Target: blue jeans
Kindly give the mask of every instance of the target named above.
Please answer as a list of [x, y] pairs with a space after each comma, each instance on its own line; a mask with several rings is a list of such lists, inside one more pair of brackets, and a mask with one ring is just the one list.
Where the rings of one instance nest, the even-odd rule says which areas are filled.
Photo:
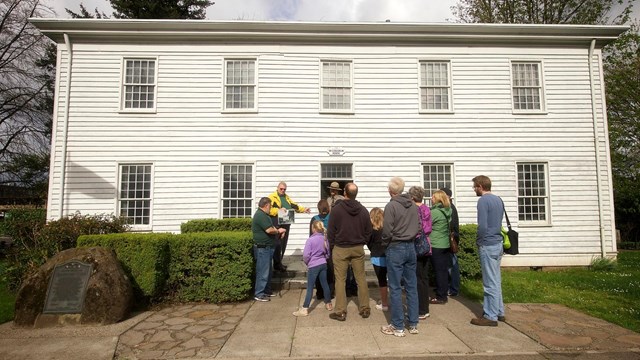
[[417, 258], [413, 241], [405, 241], [403, 242], [393, 242], [387, 247], [386, 254], [388, 282], [391, 316], [391, 324], [397, 329], [404, 329], [404, 314], [402, 302], [402, 293], [401, 282], [405, 285], [408, 319], [408, 326], [416, 326], [418, 323], [418, 302], [417, 285], [416, 268]]
[[306, 296], [303, 305], [304, 308], [309, 308], [313, 293], [313, 289], [317, 278], [319, 278], [323, 290], [324, 300], [325, 303], [331, 303], [331, 292], [328, 284], [327, 277], [327, 265], [326, 263], [308, 269], [307, 276], [307, 285]]
[[498, 316], [504, 316], [504, 308], [501, 285], [501, 274], [500, 267], [503, 251], [503, 243], [499, 243], [491, 245], [479, 245], [479, 254], [482, 273], [482, 278], [484, 291], [483, 312], [483, 316], [489, 320], [496, 321]]
[[274, 247], [259, 247], [254, 244], [254, 255], [256, 262], [255, 297], [261, 297], [271, 293], [270, 285], [272, 274], [272, 268], [271, 263], [274, 252]]
[[449, 269], [450, 282], [449, 283], [449, 292], [453, 295], [458, 295], [460, 288], [460, 273], [458, 260], [456, 254], [451, 253], [451, 266]]

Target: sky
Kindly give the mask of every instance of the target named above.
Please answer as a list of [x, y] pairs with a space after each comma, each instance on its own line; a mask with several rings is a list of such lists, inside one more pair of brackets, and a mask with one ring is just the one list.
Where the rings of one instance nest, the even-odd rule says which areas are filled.
[[[207, 19], [214, 20], [242, 20], [255, 21], [272, 20], [285, 21], [289, 20], [302, 21], [348, 21], [367, 22], [372, 21], [415, 22], [441, 22], [454, 21], [450, 7], [456, 4], [457, 0], [214, 0], [215, 4], [207, 9]], [[68, 18], [65, 7], [77, 13], [81, 2], [92, 14], [95, 7], [109, 15], [112, 11], [108, 0], [43, 0], [56, 11], [58, 18]]]

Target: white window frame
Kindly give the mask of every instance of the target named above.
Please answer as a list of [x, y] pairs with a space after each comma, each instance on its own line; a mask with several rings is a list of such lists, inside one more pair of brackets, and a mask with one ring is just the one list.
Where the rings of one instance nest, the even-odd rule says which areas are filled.
[[[418, 80], [419, 78], [418, 91], [419, 98], [418, 100], [420, 113], [450, 113], [454, 111], [452, 89], [451, 62], [450, 60], [430, 60], [420, 60], [418, 63]], [[428, 102], [423, 103], [423, 97], [427, 97], [426, 92], [430, 89], [445, 89], [448, 100], [446, 108], [428, 108]], [[428, 73], [426, 67], [429, 65], [446, 65], [446, 78], [447, 84], [444, 85], [440, 84], [428, 84], [429, 79], [424, 76]], [[423, 73], [423, 64], [425, 66], [425, 70]], [[433, 95], [434, 97], [441, 95]]]
[[[120, 103], [120, 112], [125, 113], [154, 113], [156, 112], [158, 97], [158, 88], [157, 84], [158, 80], [158, 57], [140, 56], [122, 57], [121, 70]], [[133, 82], [129, 83], [127, 81], [127, 65], [129, 61], [154, 61], [154, 70], [153, 83], [137, 83]], [[127, 107], [127, 86], [150, 86], [153, 90], [153, 106], [151, 107], [140, 108], [132, 107]]]
[[[220, 165], [221, 176], [220, 177], [221, 184], [220, 185], [220, 218], [251, 218], [255, 209], [254, 197], [255, 181], [255, 164], [246, 162], [227, 162]], [[225, 192], [227, 180], [227, 167], [235, 167], [233, 166], [246, 167], [252, 167], [248, 173], [251, 177], [249, 190], [249, 196], [239, 197], [241, 196], [226, 196]], [[243, 201], [246, 205], [244, 206], [245, 212], [245, 216], [237, 216], [238, 210], [240, 207], [236, 206], [236, 207], [229, 206], [228, 209], [234, 209], [236, 213], [232, 216], [230, 213], [228, 217], [225, 213], [226, 208], [225, 203], [227, 201], [231, 202], [236, 201]], [[239, 180], [233, 181], [229, 180], [230, 183], [240, 184]], [[230, 187], [229, 191], [233, 191], [234, 189]], [[235, 191], [239, 189], [236, 185]], [[246, 179], [241, 182], [246, 183]], [[244, 175], [248, 174], [245, 170]], [[245, 186], [244, 190], [247, 190]]]
[[[425, 203], [430, 204], [431, 195], [437, 190], [444, 187], [448, 187], [452, 192], [452, 197], [455, 197], [454, 180], [455, 179], [454, 172], [454, 163], [423, 162], [421, 165], [421, 173], [422, 183], [425, 190]], [[426, 167], [444, 167], [445, 169], [442, 175], [436, 172], [435, 186], [431, 177], [427, 180], [426, 173]], [[448, 169], [448, 175], [446, 170], [446, 169]]]
[[[354, 90], [353, 86], [354, 64], [352, 60], [336, 59], [322, 59], [319, 66], [320, 76], [320, 92], [319, 90], [320, 97], [319, 101], [320, 113], [337, 114], [354, 114]], [[349, 64], [349, 75], [348, 79], [349, 83], [347, 86], [328, 86], [331, 84], [325, 84], [326, 78], [324, 74], [324, 69], [325, 65], [329, 65], [332, 64]], [[348, 94], [350, 100], [348, 108], [342, 108], [338, 109], [326, 108], [324, 104], [325, 92], [332, 89], [344, 89]]]
[[[548, 163], [544, 161], [518, 161], [516, 164], [516, 176], [517, 212], [518, 226], [546, 226], [551, 225], [550, 212], [550, 201], [549, 168]], [[522, 193], [527, 189], [521, 188], [522, 183], [521, 178], [520, 166], [525, 166], [528, 165], [542, 166], [544, 186], [544, 195]], [[530, 202], [527, 204], [526, 199], [536, 200], [534, 199], [543, 200], [544, 211], [538, 211], [533, 213], [531, 206], [535, 201]], [[544, 214], [544, 220], [536, 219], [527, 219], [527, 214], [536, 215]], [[530, 183], [528, 187], [531, 188], [539, 183]], [[535, 182], [538, 180], [531, 180], [531, 178], [528, 180]], [[536, 188], [541, 189], [538, 185]], [[528, 206], [530, 210], [526, 210]]]
[[[148, 224], [140, 223], [139, 224], [133, 223], [129, 224], [133, 230], [152, 230], [153, 214], [154, 168], [154, 164], [150, 162], [127, 162], [127, 163], [118, 163], [118, 182], [117, 205], [117, 215], [128, 218], [130, 217], [125, 214], [120, 213], [124, 210], [122, 205], [124, 201], [132, 202], [133, 201], [148, 201], [148, 214]], [[149, 166], [149, 189], [148, 187], [149, 197], [136, 197], [128, 198], [130, 197], [123, 198], [122, 194], [123, 190], [123, 166]], [[145, 171], [142, 175], [146, 175]]]
[[[258, 77], [259, 69], [258, 58], [240, 58], [232, 57], [223, 59], [224, 64], [223, 69], [223, 85], [222, 108], [223, 112], [236, 113], [244, 113], [257, 112], [258, 106]], [[229, 83], [229, 79], [227, 75], [230, 63], [235, 63], [237, 62], [253, 62], [253, 82], [249, 81], [250, 79], [245, 83], [233, 84]], [[228, 90], [235, 87], [245, 87], [253, 89], [253, 106], [241, 107], [227, 107], [227, 98]], [[241, 104], [244, 100], [240, 100]]]
[[[510, 73], [511, 100], [512, 106], [512, 110], [514, 114], [540, 114], [546, 112], [546, 102], [544, 80], [544, 71], [543, 62], [539, 60], [511, 60], [509, 65]], [[516, 76], [517, 76], [514, 72], [514, 65], [521, 65], [528, 66], [535, 65], [537, 68], [539, 78], [538, 79], [538, 84], [532, 84], [515, 86]], [[521, 89], [530, 89], [533, 91], [537, 90], [539, 98], [539, 108], [527, 109], [516, 108], [516, 103], [515, 99], [516, 93], [516, 88]]]

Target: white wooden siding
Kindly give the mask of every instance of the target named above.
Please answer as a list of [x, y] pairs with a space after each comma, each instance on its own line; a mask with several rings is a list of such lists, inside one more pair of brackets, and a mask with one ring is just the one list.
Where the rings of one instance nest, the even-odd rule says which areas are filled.
[[[220, 188], [221, 163], [254, 163], [254, 200], [273, 192], [279, 180], [286, 180], [291, 198], [314, 212], [320, 193], [320, 163], [352, 163], [354, 178], [360, 189], [359, 200], [368, 208], [384, 206], [388, 200], [387, 181], [393, 176], [402, 176], [408, 185], [422, 185], [422, 163], [453, 163], [455, 200], [462, 223], [475, 223], [477, 198], [471, 188], [471, 178], [482, 173], [492, 178], [494, 192], [504, 198], [510, 218], [521, 234], [521, 255], [505, 258], [505, 265], [584, 265], [600, 250], [594, 145], [587, 57], [587, 49], [527, 48], [525, 57], [521, 48], [497, 47], [431, 47], [268, 45], [204, 45], [74, 44], [64, 213], [117, 213], [118, 163], [154, 163], [151, 229], [156, 232], [179, 232], [180, 224], [192, 219], [221, 217]], [[156, 56], [158, 62], [156, 112], [151, 114], [119, 112], [122, 58]], [[550, 218], [549, 226], [528, 226], [518, 221], [516, 162], [547, 162]], [[222, 113], [224, 58], [251, 57], [257, 58], [258, 113]], [[319, 114], [320, 59], [353, 61], [354, 115]], [[451, 65], [453, 113], [419, 113], [418, 61], [427, 59], [448, 60]], [[545, 114], [522, 115], [513, 113], [511, 99], [510, 60], [541, 61], [545, 96]], [[49, 218], [56, 218], [59, 210], [60, 181], [68, 53], [60, 50], [60, 63], [49, 206]], [[602, 82], [598, 56], [594, 60], [601, 155], [602, 198], [608, 251], [614, 251], [608, 167], [603, 117]], [[288, 253], [300, 253], [303, 248], [311, 215], [298, 214], [290, 236]], [[333, 146], [345, 149], [343, 157], [330, 157], [326, 151]]]

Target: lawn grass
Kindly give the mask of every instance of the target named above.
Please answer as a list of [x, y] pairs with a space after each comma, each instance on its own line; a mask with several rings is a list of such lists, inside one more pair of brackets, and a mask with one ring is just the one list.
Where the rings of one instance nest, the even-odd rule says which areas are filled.
[[[557, 303], [640, 333], [640, 251], [625, 251], [619, 253], [616, 269], [606, 271], [597, 271], [586, 268], [571, 268], [559, 270], [547, 271], [514, 270], [502, 269], [502, 280], [503, 298], [505, 303]], [[467, 280], [462, 283], [462, 294], [476, 301], [482, 301], [483, 293], [481, 280]]]
[[3, 280], [4, 276], [4, 271], [6, 264], [4, 261], [0, 261], [0, 324], [9, 321], [13, 320], [14, 314], [14, 309], [15, 295], [8, 290], [5, 281]]

